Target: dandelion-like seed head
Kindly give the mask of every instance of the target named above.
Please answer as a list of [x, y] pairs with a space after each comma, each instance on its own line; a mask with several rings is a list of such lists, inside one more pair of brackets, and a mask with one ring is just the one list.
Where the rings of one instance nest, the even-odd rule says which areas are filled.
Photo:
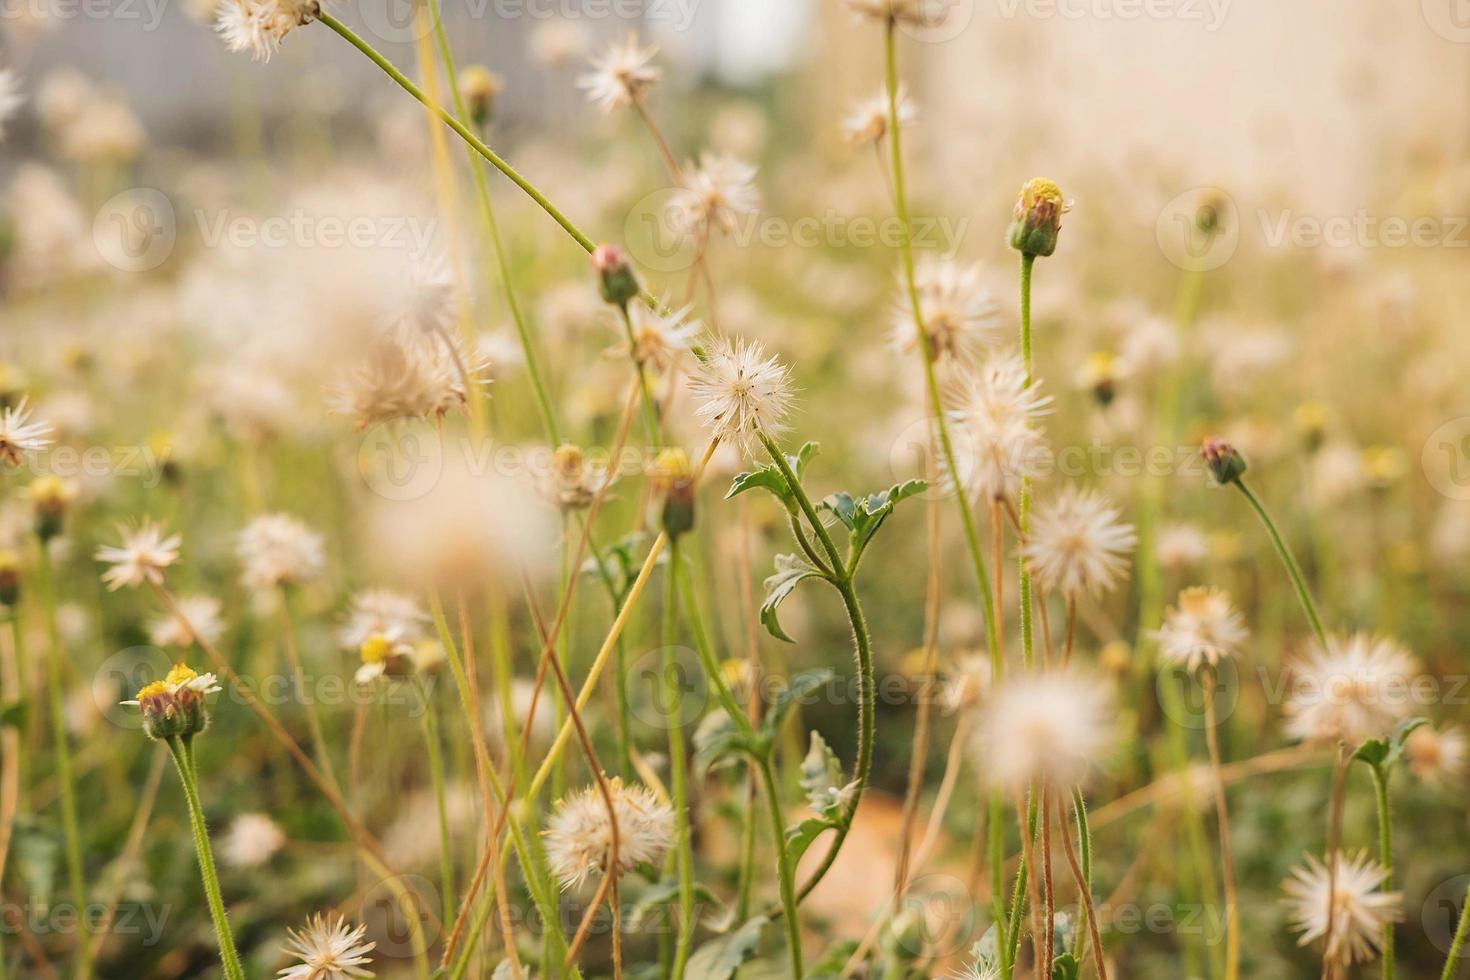
[[123, 543], [119, 546], [104, 546], [95, 553], [96, 559], [112, 566], [101, 577], [111, 591], [124, 587], [136, 587], [145, 583], [162, 584], [165, 570], [179, 559], [180, 535], [167, 535], [162, 528], [150, 519], [133, 528], [118, 526]]
[[950, 389], [950, 417], [955, 423], [960, 437], [957, 449], [960, 483], [973, 501], [1015, 501], [1025, 477], [1041, 477], [1047, 446], [1039, 422], [1050, 410], [1052, 397], [1040, 395], [1039, 382], [1028, 383], [1023, 363], [1018, 355], [994, 355], [976, 370], [968, 372]]
[[720, 337], [705, 347], [706, 358], [690, 378], [689, 385], [697, 401], [696, 415], [714, 437], [749, 455], [762, 435], [773, 439], [786, 429], [785, 420], [790, 411], [794, 396], [789, 370], [774, 357], [767, 357], [759, 342]]
[[1401, 894], [1380, 890], [1389, 873], [1364, 852], [1351, 857], [1339, 853], [1336, 857], [1336, 875], [1313, 855], [1307, 855], [1305, 864], [1293, 869], [1283, 888], [1292, 929], [1301, 933], [1299, 944], [1305, 946], [1325, 937], [1327, 961], [1343, 967], [1373, 959], [1382, 948], [1385, 925], [1402, 919]]
[[320, 576], [325, 566], [325, 548], [322, 536], [295, 518], [282, 514], [271, 514], [256, 518], [238, 534], [236, 552], [242, 566], [241, 581], [247, 586], [258, 590], [305, 583]]
[[1470, 764], [1470, 740], [1461, 729], [1453, 727], [1437, 728], [1422, 724], [1409, 733], [1405, 743], [1405, 756], [1411, 772], [1420, 780], [1431, 786], [1442, 786], [1458, 782], [1463, 779]]
[[[612, 859], [612, 824], [605, 799], [597, 786], [591, 786], [560, 801], [545, 832], [547, 856], [552, 872], [565, 888], [577, 887], [590, 876], [607, 872]], [[620, 875], [644, 863], [657, 864], [672, 843], [674, 828], [674, 811], [645, 786], [625, 784], [618, 778], [608, 780], [618, 834], [617, 865], [612, 872]]]
[[1348, 636], [1330, 635], [1325, 648], [1314, 641], [1306, 656], [1292, 666], [1292, 684], [1285, 707], [1287, 732], [1294, 738], [1311, 743], [1330, 743], [1340, 740], [1353, 747], [1366, 740], [1388, 736], [1398, 722], [1408, 716], [1414, 706], [1410, 688], [1418, 670], [1418, 662], [1405, 648], [1390, 638], [1363, 633]]
[[1114, 589], [1129, 567], [1127, 556], [1136, 542], [1134, 528], [1121, 520], [1122, 511], [1108, 498], [1096, 490], [1068, 487], [1055, 498], [1037, 508], [1023, 554], [1037, 583], [1046, 591], [1073, 598], [1085, 592], [1096, 595]]
[[366, 968], [371, 962], [369, 955], [375, 947], [375, 943], [365, 941], [366, 927], [361, 925], [353, 928], [342, 917], [328, 918], [318, 914], [309, 919], [303, 929], [288, 931], [289, 940], [282, 950], [300, 962], [278, 972], [278, 980], [350, 980], [373, 977], [373, 973]]
[[280, 826], [268, 816], [262, 813], [243, 813], [232, 821], [221, 844], [221, 855], [226, 864], [236, 868], [249, 869], [262, 866], [284, 846], [286, 838]]
[[1029, 674], [1007, 680], [984, 707], [976, 744], [985, 778], [1000, 787], [1017, 793], [1037, 780], [1044, 780], [1057, 791], [1084, 784], [1113, 748], [1115, 714], [1108, 689], [1102, 680], [1073, 669], [1040, 674]]
[[1194, 671], [1205, 665], [1214, 666], [1222, 660], [1237, 656], [1248, 635], [1241, 616], [1234, 607], [1228, 594], [1217, 588], [1192, 587], [1181, 592], [1175, 605], [1168, 608], [1162, 627], [1154, 633], [1159, 643], [1159, 656], [1165, 661]]
[[[851, 143], [861, 145], [881, 143], [888, 134], [890, 123], [890, 105], [886, 91], [855, 104], [843, 118], [842, 129], [845, 139]], [[918, 120], [918, 108], [901, 85], [896, 94], [896, 113], [900, 129], [907, 128]]]
[[687, 234], [703, 237], [714, 231], [725, 233], [734, 231], [742, 217], [754, 214], [760, 209], [760, 195], [754, 183], [757, 171], [754, 166], [727, 154], [706, 152], [701, 155], [698, 165], [687, 165], [681, 175], [681, 185], [672, 198], [673, 226]]
[[149, 625], [150, 640], [154, 645], [165, 648], [187, 649], [194, 645], [196, 634], [207, 643], [215, 644], [224, 633], [224, 625], [221, 619], [221, 601], [213, 597], [204, 595], [187, 595], [177, 598], [178, 615], [169, 611], [152, 620]]
[[[890, 338], [895, 347], [906, 354], [926, 349], [934, 362], [954, 361], [971, 362], [980, 351], [994, 342], [997, 323], [997, 306], [989, 289], [984, 286], [979, 267], [962, 265], [951, 260], [928, 257], [919, 263], [915, 276], [915, 292], [918, 298], [919, 317], [915, 316], [910, 294], [905, 289], [891, 317]], [[920, 322], [924, 332], [922, 343], [919, 331]]]
[[27, 398], [23, 397], [15, 404], [0, 410], [0, 463], [17, 468], [23, 461], [26, 454], [41, 451], [51, 445], [51, 426], [32, 417]]
[[591, 61], [591, 71], [581, 76], [577, 83], [578, 87], [586, 91], [589, 101], [607, 113], [639, 103], [662, 76], [662, 70], [651, 63], [659, 50], [657, 45], [642, 46], [636, 34], [631, 32], [623, 41], [613, 43]]
[[625, 345], [618, 352], [631, 355], [634, 361], [655, 374], [665, 373], [692, 349], [703, 328], [702, 321], [693, 318], [693, 305], [675, 309], [661, 303], [659, 309], [653, 309], [642, 303], [632, 303], [627, 308], [631, 323], [632, 341], [631, 348]]
[[267, 63], [285, 38], [291, 31], [316, 19], [322, 9], [318, 0], [223, 0], [218, 9], [216, 17], [216, 30], [229, 50], [236, 52], [249, 52], [254, 60]]

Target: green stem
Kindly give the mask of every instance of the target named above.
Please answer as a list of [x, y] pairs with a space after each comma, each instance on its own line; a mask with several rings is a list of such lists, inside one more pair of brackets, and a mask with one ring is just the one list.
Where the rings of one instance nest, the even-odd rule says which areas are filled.
[[521, 189], [578, 243], [590, 254], [595, 248], [595, 244], [531, 183], [484, 143], [459, 120], [429, 99], [420, 88], [366, 41], [324, 9], [317, 14], [317, 19], [337, 33], [366, 56], [403, 89], [432, 112], [472, 148]]
[[89, 921], [77, 810], [75, 777], [64, 711], [62, 661], [63, 653], [57, 624], [54, 573], [47, 544], [43, 538], [39, 546], [38, 583], [43, 609], [48, 646], [46, 661], [50, 715], [52, 723], [69, 889], [82, 927], [77, 948], [77, 978], [87, 980], [92, 974], [91, 948], [85, 924]]
[[191, 736], [171, 737], [166, 740], [185, 792], [199, 867], [220, 951], [225, 980], [244, 980], [245, 975], [235, 944], [222, 899], [217, 875], [198, 791]]
[[797, 899], [794, 883], [794, 874], [785, 844], [785, 831], [776, 782], [769, 758], [762, 758], [760, 762], [760, 770], [767, 800], [777, 858], [780, 893], [786, 927], [793, 978], [799, 980], [804, 976], [799, 923], [797, 916]]
[[695, 922], [693, 879], [693, 858], [689, 822], [685, 743], [678, 706], [679, 688], [677, 680], [679, 668], [675, 656], [678, 621], [677, 576], [672, 572], [682, 560], [678, 537], [670, 537], [670, 567], [665, 577], [664, 615], [662, 641], [666, 717], [673, 805], [676, 823], [676, 864], [679, 883], [678, 932], [670, 980], [682, 980], [691, 951]]
[[452, 922], [456, 914], [456, 891], [454, 883], [454, 865], [447, 809], [441, 741], [436, 711], [422, 678], [415, 677], [414, 684], [422, 714], [422, 724], [436, 806], [439, 837], [443, 922]]
[[[505, 291], [508, 307], [515, 327], [547, 437], [553, 449], [561, 444], [558, 424], [542, 373], [538, 354], [512, 282], [508, 259], [482, 167], [472, 144], [466, 147], [476, 194], [491, 241], [500, 280]], [[444, 64], [456, 117], [461, 121], [469, 118], [460, 87], [453, 57], [440, 13], [438, 0], [431, 0], [430, 15], [433, 21], [438, 49]], [[473, 397], [473, 393], [467, 392], [466, 397]]]
[[1325, 650], [1328, 645], [1327, 636], [1315, 603], [1308, 588], [1298, 563], [1263, 505], [1242, 479], [1238, 478], [1233, 483], [1254, 509], [1262, 522], [1291, 580], [1299, 600], [1308, 617], [1318, 640]]
[[[885, 37], [886, 86], [888, 103], [888, 131], [894, 200], [901, 234], [901, 253], [905, 284], [923, 357], [926, 392], [946, 470], [952, 480], [956, 480], [959, 472], [934, 369], [934, 355], [925, 326], [917, 288], [916, 269], [906, 192], [898, 108], [898, 78], [896, 24], [890, 19]], [[960, 515], [978, 589], [994, 676], [1000, 678], [1003, 658], [999, 640], [999, 629], [990, 581], [974, 518], [964, 494], [956, 486], [955, 499]]]
[[[1033, 383], [1033, 363], [1031, 317], [1032, 274], [1035, 257], [1023, 252], [1021, 259], [1020, 288], [1020, 343], [1025, 375], [1025, 385], [1029, 388]], [[1032, 581], [1024, 555], [1017, 558], [1019, 578], [1019, 608], [1023, 663], [1029, 669], [1034, 663], [1034, 652], [1032, 594]], [[1031, 503], [1031, 478], [1025, 475], [1022, 481], [1019, 504], [1019, 534], [1024, 541], [1029, 534]]]
[[[1389, 772], [1384, 768], [1371, 766], [1375, 786], [1379, 829], [1379, 841], [1380, 861], [1385, 873], [1381, 886], [1381, 891], [1388, 892], [1392, 890], [1393, 874], [1392, 819], [1389, 801]], [[1383, 980], [1395, 980], [1394, 922], [1390, 920], [1383, 923], [1382, 974]]]
[[[1092, 841], [1086, 804], [1080, 788], [1073, 787], [1073, 806], [1078, 828], [1079, 854], [1084, 883], [1090, 894], [1092, 886]], [[1082, 938], [1087, 929], [1087, 902], [1082, 902], [1082, 921], [1077, 930], [1074, 940], [1074, 956], [1080, 957]]]
[[1462, 949], [1470, 932], [1470, 887], [1467, 887], [1466, 895], [1461, 910], [1457, 927], [1452, 942], [1441, 980], [1453, 980], [1458, 964]]

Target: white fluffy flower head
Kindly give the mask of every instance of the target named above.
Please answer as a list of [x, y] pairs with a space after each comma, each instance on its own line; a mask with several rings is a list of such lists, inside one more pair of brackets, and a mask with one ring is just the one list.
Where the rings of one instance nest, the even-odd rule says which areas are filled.
[[1026, 674], [1006, 681], [985, 709], [976, 743], [986, 780], [1015, 793], [1044, 778], [1057, 791], [1083, 784], [1111, 750], [1114, 742], [1114, 713], [1108, 689], [1101, 680], [1072, 669], [1042, 674]]
[[754, 166], [727, 154], [706, 152], [701, 155], [698, 165], [687, 165], [681, 175], [681, 183], [672, 200], [674, 224], [679, 231], [698, 237], [704, 237], [715, 231], [729, 234], [736, 229], [741, 218], [755, 214], [760, 208], [760, 195], [754, 183], [757, 171]]
[[1411, 714], [1414, 704], [1411, 687], [1419, 668], [1416, 659], [1393, 639], [1359, 632], [1350, 636], [1329, 636], [1326, 649], [1314, 642], [1306, 657], [1293, 665], [1292, 682], [1286, 706], [1286, 729], [1293, 738], [1309, 742], [1332, 742], [1340, 740], [1353, 747], [1369, 739], [1388, 736], [1399, 721]]
[[717, 338], [706, 347], [706, 358], [688, 382], [698, 402], [695, 414], [716, 438], [748, 454], [762, 435], [773, 438], [782, 432], [794, 398], [789, 370], [774, 357], [768, 357], [759, 343], [742, 339]]
[[1030, 538], [1023, 552], [1037, 583], [1047, 591], [1073, 598], [1085, 592], [1096, 595], [1113, 589], [1128, 568], [1127, 555], [1137, 540], [1133, 527], [1121, 520], [1121, 510], [1106, 496], [1094, 490], [1068, 487], [1052, 500], [1038, 507], [1031, 527]]
[[163, 571], [178, 560], [181, 538], [177, 535], [167, 535], [160, 526], [150, 520], [132, 528], [118, 527], [123, 543], [119, 546], [104, 546], [95, 553], [96, 559], [112, 566], [103, 573], [102, 578], [110, 590], [141, 585], [145, 583], [162, 584], [164, 577]]
[[1286, 903], [1293, 930], [1301, 933], [1299, 944], [1304, 946], [1326, 937], [1325, 959], [1342, 967], [1372, 959], [1382, 947], [1384, 925], [1402, 919], [1401, 894], [1380, 891], [1388, 872], [1364, 852], [1353, 857], [1337, 854], [1335, 879], [1325, 864], [1312, 855], [1307, 856], [1305, 865], [1296, 867], [1282, 888], [1288, 896]]
[[289, 32], [316, 19], [321, 9], [319, 0], [223, 0], [218, 9], [216, 19], [216, 30], [230, 50], [236, 52], [249, 52], [255, 61], [268, 62]]
[[[591, 786], [560, 801], [545, 833], [547, 855], [551, 870], [564, 887], [576, 887], [593, 874], [606, 872], [612, 858], [612, 828], [607, 805], [598, 787]], [[657, 864], [672, 843], [674, 828], [674, 812], [650, 790], [640, 785], [625, 785], [619, 778], [608, 780], [618, 834], [616, 874], [622, 874], [642, 863]]]
[[[890, 123], [889, 100], [886, 91], [855, 104], [845, 116], [842, 122], [843, 134], [848, 142], [861, 145], [881, 143], [888, 134]], [[896, 94], [896, 111], [900, 129], [907, 128], [918, 119], [918, 107], [908, 96], [901, 85]]]
[[[973, 360], [980, 350], [992, 343], [997, 322], [997, 309], [993, 296], [983, 283], [979, 266], [962, 265], [952, 260], [927, 257], [917, 267], [915, 277], [915, 289], [929, 356], [936, 362]], [[907, 354], [923, 349], [910, 295], [904, 290], [891, 318], [890, 339], [896, 348]]]
[[151, 621], [149, 628], [150, 640], [155, 646], [187, 649], [194, 645], [196, 633], [205, 643], [215, 644], [223, 634], [224, 627], [221, 617], [221, 603], [219, 599], [204, 595], [188, 595], [177, 598], [178, 614], [166, 613]]
[[641, 102], [647, 91], [661, 79], [662, 71], [651, 63], [659, 49], [656, 45], [643, 46], [635, 33], [630, 33], [623, 41], [614, 43], [592, 59], [591, 71], [578, 78], [577, 86], [587, 92], [588, 99], [606, 113]]
[[1016, 500], [1024, 477], [1040, 477], [1048, 448], [1038, 423], [1050, 410], [1052, 398], [1039, 394], [1039, 381], [1027, 386], [1025, 369], [1018, 355], [996, 355], [951, 387], [949, 416], [955, 422], [960, 483], [972, 501]]
[[34, 420], [26, 398], [22, 397], [16, 404], [5, 408], [0, 414], [0, 462], [12, 467], [20, 466], [26, 453], [41, 451], [51, 444], [51, 426], [38, 420]]
[[1217, 588], [1192, 587], [1181, 592], [1175, 605], [1168, 608], [1162, 627], [1154, 633], [1159, 645], [1159, 654], [1164, 661], [1182, 666], [1192, 671], [1204, 665], [1214, 666], [1222, 660], [1237, 656], [1248, 635], [1240, 614], [1234, 607], [1227, 593]]
[[266, 589], [289, 584], [298, 584], [317, 578], [325, 568], [325, 550], [322, 536], [295, 518], [280, 513], [257, 517], [238, 534], [236, 551], [242, 566], [242, 582], [251, 588]]
[[351, 927], [342, 917], [330, 918], [317, 915], [309, 919], [302, 930], [289, 930], [289, 941], [283, 949], [286, 953], [301, 962], [278, 972], [279, 980], [348, 980], [375, 976], [367, 967], [370, 962], [369, 954], [375, 947], [375, 943], [365, 941], [366, 926]]

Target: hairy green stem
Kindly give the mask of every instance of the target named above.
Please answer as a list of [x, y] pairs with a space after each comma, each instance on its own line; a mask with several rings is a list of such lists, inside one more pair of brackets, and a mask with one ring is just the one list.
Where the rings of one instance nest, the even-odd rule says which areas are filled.
[[1470, 887], [1468, 887], [1462, 906], [1457, 927], [1454, 934], [1441, 980], [1453, 980], [1461, 953], [1470, 932]]
[[[1380, 887], [1383, 892], [1391, 892], [1393, 883], [1393, 865], [1392, 820], [1389, 796], [1389, 783], [1390, 773], [1384, 767], [1372, 766], [1379, 827], [1379, 859], [1384, 871], [1384, 877]], [[1382, 974], [1383, 980], [1395, 980], [1394, 922], [1390, 919], [1383, 923]]]
[[366, 56], [404, 90], [432, 112], [472, 148], [521, 189], [586, 251], [591, 254], [596, 245], [552, 203], [542, 192], [491, 149], [457, 118], [429, 99], [422, 90], [370, 44], [324, 9], [317, 14], [317, 19], [342, 37]]
[[[1031, 317], [1032, 274], [1035, 256], [1023, 252], [1021, 259], [1020, 286], [1020, 343], [1025, 375], [1025, 386], [1029, 388], [1034, 384]], [[1032, 596], [1032, 581], [1025, 557], [1018, 557], [1019, 591], [1019, 612], [1023, 663], [1028, 669], [1034, 664], [1034, 650]], [[1029, 536], [1031, 503], [1031, 477], [1023, 476], [1018, 509], [1019, 533], [1023, 541]]]
[[454, 883], [454, 862], [448, 816], [441, 742], [436, 709], [422, 679], [415, 676], [414, 684], [422, 714], [421, 719], [436, 806], [440, 851], [440, 867], [443, 922], [448, 923], [454, 921], [456, 910], [456, 891]]
[[1329, 643], [1315, 602], [1311, 595], [1300, 567], [1269, 514], [1260, 501], [1241, 478], [1232, 481], [1259, 516], [1291, 580], [1299, 600], [1324, 651]]
[[245, 975], [226, 914], [198, 791], [192, 741], [192, 736], [171, 737], [166, 740], [182, 783], [189, 811], [191, 828], [203, 884], [219, 946], [225, 980], [244, 980]]

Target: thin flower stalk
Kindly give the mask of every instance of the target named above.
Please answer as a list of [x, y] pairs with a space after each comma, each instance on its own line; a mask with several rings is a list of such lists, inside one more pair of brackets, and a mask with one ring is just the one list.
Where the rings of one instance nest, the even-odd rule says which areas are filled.
[[448, 922], [454, 918], [456, 896], [453, 851], [447, 808], [442, 750], [436, 707], [422, 678], [416, 676], [413, 682], [418, 700], [431, 782], [435, 801], [439, 842], [440, 880], [443, 921]]
[[1239, 973], [1240, 945], [1239, 922], [1239, 905], [1226, 791], [1222, 775], [1223, 764], [1220, 751], [1216, 702], [1218, 680], [1214, 666], [1203, 669], [1202, 680], [1204, 688], [1206, 739], [1210, 760], [1218, 827], [1222, 877], [1225, 891], [1227, 940], [1226, 959], [1226, 980], [1237, 980]]
[[1463, 949], [1470, 934], [1470, 887], [1467, 887], [1466, 895], [1463, 900], [1456, 929], [1453, 935], [1445, 966], [1441, 976], [1441, 980], [1452, 980], [1458, 968]]
[[[63, 653], [57, 620], [54, 573], [47, 541], [40, 540], [37, 575], [48, 646], [46, 661], [49, 712], [52, 721], [68, 884], [72, 899], [78, 909], [86, 909], [88, 905], [77, 811], [75, 776], [65, 717], [62, 666]], [[89, 980], [93, 968], [90, 942], [87, 933], [88, 916], [83, 916], [76, 953], [77, 959], [76, 969], [79, 980]]]
[[226, 980], [245, 980], [245, 975], [228, 920], [220, 890], [218, 878], [198, 790], [192, 736], [167, 738], [167, 744], [184, 789], [199, 868], [217, 939]]
[[[1389, 789], [1390, 771], [1387, 767], [1371, 766], [1374, 788], [1379, 830], [1379, 862], [1384, 870], [1384, 877], [1379, 888], [1385, 892], [1392, 892], [1393, 878], [1393, 836]], [[1382, 972], [1383, 980], [1394, 980], [1396, 973], [1394, 941], [1395, 923], [1391, 918], [1383, 923]]]
[[[690, 955], [696, 920], [693, 884], [693, 857], [689, 824], [686, 749], [678, 709], [679, 700], [678, 667], [675, 657], [678, 627], [678, 594], [676, 569], [681, 567], [681, 552], [678, 537], [671, 539], [670, 554], [671, 567], [665, 572], [664, 615], [662, 641], [662, 668], [665, 691], [663, 704], [670, 713], [666, 718], [669, 755], [669, 771], [676, 830], [675, 858], [679, 887], [678, 914], [678, 930], [670, 976], [674, 980], [683, 980]], [[747, 830], [754, 824], [747, 819]]]

